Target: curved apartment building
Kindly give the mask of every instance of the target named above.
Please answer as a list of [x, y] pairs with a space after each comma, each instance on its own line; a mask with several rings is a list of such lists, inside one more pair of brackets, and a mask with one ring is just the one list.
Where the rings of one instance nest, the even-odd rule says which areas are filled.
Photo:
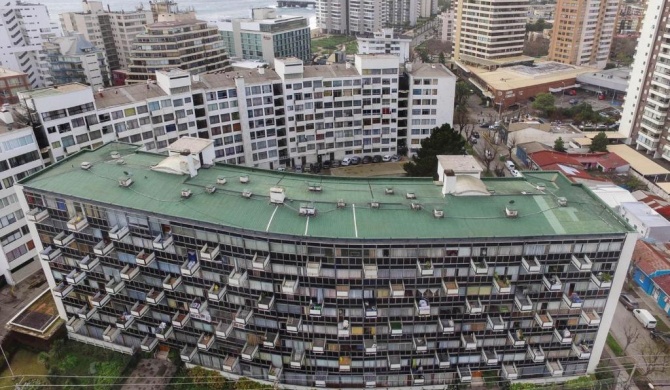
[[470, 156], [441, 156], [437, 180], [400, 178], [348, 178], [293, 174], [212, 163], [214, 155], [210, 140], [183, 138], [172, 145], [169, 156], [141, 151], [134, 145], [111, 143], [92, 151], [82, 151], [22, 181], [19, 193], [47, 275], [70, 338], [128, 353], [175, 349], [186, 363], [212, 368], [230, 377], [242, 376], [290, 387], [404, 387], [443, 388], [447, 384], [467, 383], [492, 373], [502, 380], [566, 377], [592, 372], [598, 363], [636, 239], [635, 233], [589, 190], [554, 172], [536, 172], [514, 179], [479, 179], [481, 170]]

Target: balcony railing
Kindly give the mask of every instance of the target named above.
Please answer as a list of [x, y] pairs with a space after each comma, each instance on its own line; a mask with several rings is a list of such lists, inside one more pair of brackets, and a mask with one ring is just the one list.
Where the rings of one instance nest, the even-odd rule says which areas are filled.
[[238, 369], [239, 359], [237, 356], [229, 355], [223, 360], [222, 367], [223, 371], [230, 372], [237, 372]]
[[254, 269], [261, 270], [267, 270], [270, 264], [270, 255], [268, 254], [267, 256], [263, 257], [264, 256], [259, 256], [256, 252], [252, 260], [252, 268]]
[[196, 256], [194, 254], [193, 259], [190, 258], [186, 260], [182, 264], [180, 268], [181, 275], [189, 277], [193, 276], [199, 271], [200, 267], [200, 262], [195, 259]]
[[421, 316], [429, 316], [431, 313], [431, 309], [430, 302], [426, 299], [422, 297], [420, 297], [415, 300], [415, 305], [416, 315]]
[[106, 283], [105, 287], [105, 291], [106, 290], [108, 294], [113, 295], [117, 294], [122, 291], [125, 287], [125, 281], [122, 280], [118, 281], [115, 279], [111, 279]]
[[97, 312], [98, 308], [96, 307], [88, 308], [90, 307], [86, 304], [83, 305], [76, 310], [76, 315], [83, 320], [88, 320], [92, 318]]
[[120, 241], [128, 235], [130, 231], [128, 227], [126, 226], [118, 227], [120, 226], [116, 225], [109, 230], [108, 234], [109, 238], [116, 241]]
[[499, 316], [493, 316], [487, 315], [487, 321], [489, 328], [495, 331], [502, 330], [506, 329], [505, 328], [505, 322], [502, 317], [503, 316], [497, 315]]
[[519, 294], [517, 293], [514, 300], [517, 307], [519, 311], [525, 312], [530, 311], [533, 309], [533, 304], [531, 300], [527, 295]]
[[157, 339], [164, 341], [168, 339], [171, 336], [173, 332], [173, 327], [169, 324], [165, 322], [161, 322], [161, 323], [157, 329], [155, 335]]
[[59, 284], [54, 287], [52, 291], [53, 291], [54, 296], [61, 298], [67, 297], [74, 289], [74, 286], [60, 282]]
[[54, 244], [58, 246], [63, 247], [67, 246], [75, 240], [74, 234], [70, 232], [63, 231], [56, 235], [53, 240]]
[[169, 248], [173, 243], [173, 238], [172, 234], [168, 233], [161, 233], [155, 237], [152, 244], [154, 249], [161, 250], [163, 251]]
[[147, 266], [151, 264], [155, 259], [155, 254], [152, 252], [146, 252], [142, 250], [137, 254], [136, 259], [137, 266], [138, 265], [143, 266]]
[[376, 264], [364, 264], [363, 267], [363, 273], [365, 278], [368, 279], [376, 279], [378, 276], [378, 268]]
[[554, 329], [554, 335], [558, 342], [562, 344], [568, 344], [572, 343], [573, 339], [572, 333], [566, 328], [562, 329], [564, 330]]
[[165, 292], [162, 290], [157, 290], [152, 288], [148, 293], [147, 292], [146, 299], [147, 303], [154, 305], [159, 304], [161, 300], [162, 301], [165, 296]]
[[375, 355], [377, 352], [377, 344], [375, 340], [371, 339], [364, 339], [363, 342], [365, 353], [368, 355]]
[[449, 296], [458, 296], [459, 294], [459, 286], [456, 280], [451, 280], [443, 279], [442, 283], [443, 289], [446, 295]]
[[437, 321], [439, 321], [438, 325], [440, 330], [443, 334], [450, 334], [455, 332], [455, 323], [453, 319], [441, 318]]
[[131, 308], [131, 312], [130, 310], [131, 315], [137, 318], [141, 318], [149, 311], [150, 307], [146, 304], [139, 301], [137, 301]]
[[91, 304], [95, 307], [103, 307], [111, 300], [111, 296], [108, 294], [98, 291], [91, 299]]
[[502, 367], [502, 377], [507, 380], [513, 380], [518, 379], [519, 373], [518, 369], [514, 363], [510, 363], [512, 364], [503, 364]]
[[282, 293], [291, 295], [295, 294], [298, 290], [299, 282], [298, 280], [288, 279], [285, 278], [282, 284]]
[[[295, 333], [301, 331], [302, 319], [301, 317], [290, 317], [289, 319], [288, 317], [286, 324], [286, 328], [287, 332], [290, 332]], [[339, 324], [338, 327], [338, 336], [340, 336], [339, 331]]]
[[140, 271], [139, 267], [133, 266], [128, 264], [124, 266], [120, 272], [120, 276], [122, 280], [128, 281], [132, 281], [133, 280], [139, 275]]
[[433, 276], [434, 274], [434, 270], [432, 262], [429, 260], [421, 260], [417, 259], [417, 271], [420, 276]]
[[158, 344], [158, 339], [154, 337], [150, 337], [149, 335], [145, 336], [141, 342], [140, 347], [142, 351], [146, 352], [150, 352], [154, 350]]
[[242, 361], [243, 360], [248, 361], [252, 361], [257, 356], [259, 349], [258, 345], [247, 342], [243, 348], [241, 354]]
[[67, 222], [67, 226], [68, 230], [75, 232], [80, 232], [87, 227], [88, 227], [88, 221], [86, 217], [81, 215], [76, 215]]
[[113, 243], [111, 240], [107, 239], [103, 239], [95, 245], [93, 250], [96, 255], [101, 256], [106, 256], [110, 254], [114, 248]]
[[319, 302], [311, 302], [309, 306], [308, 312], [311, 317], [321, 317], [323, 313], [324, 305], [323, 303]]
[[79, 268], [89, 271], [92, 270], [99, 265], [100, 261], [98, 257], [92, 258], [88, 255], [83, 258], [82, 259], [77, 261], [77, 264]]
[[589, 309], [581, 311], [581, 315], [582, 319], [589, 325], [592, 326], [596, 326], [600, 325], [601, 321], [601, 318], [598, 313], [594, 310], [587, 310]]
[[439, 368], [449, 368], [451, 364], [450, 360], [450, 356], [449, 353], [443, 350], [436, 350], [435, 353], [435, 360]]
[[45, 261], [52, 261], [60, 256], [61, 256], [62, 252], [60, 248], [56, 248], [51, 246], [49, 246], [40, 252], [40, 258]]
[[589, 257], [585, 255], [580, 258], [576, 256], [572, 255], [572, 263], [578, 270], [583, 271], [588, 271], [592, 269], [593, 264]]
[[129, 314], [123, 314], [116, 317], [116, 326], [121, 329], [129, 329], [135, 321], [135, 317]]
[[197, 349], [191, 346], [187, 345], [185, 346], [184, 346], [180, 352], [180, 356], [182, 361], [187, 363], [192, 361], [197, 353]]
[[549, 372], [553, 377], [562, 376], [564, 372], [564, 369], [562, 365], [559, 361], [555, 360], [553, 361], [548, 361], [546, 362], [546, 366]]
[[39, 223], [49, 217], [49, 214], [47, 209], [34, 208], [29, 210], [26, 214], [26, 218], [27, 220], [32, 222]]
[[391, 336], [401, 336], [403, 333], [403, 326], [401, 321], [389, 321], [389, 325], [390, 331]]
[[484, 275], [488, 274], [489, 267], [487, 262], [484, 260], [475, 261], [474, 259], [471, 259], [471, 268], [474, 274], [477, 275]]
[[401, 361], [402, 363], [401, 357], [396, 355], [388, 355], [387, 359], [388, 361], [388, 366], [389, 370], [400, 370], [402, 366], [401, 365]]
[[219, 302], [223, 301], [227, 291], [227, 286], [225, 285], [213, 284], [208, 291], [208, 299], [215, 302]]
[[281, 367], [277, 367], [271, 364], [268, 370], [268, 380], [271, 381], [276, 381], [280, 380], [282, 369]]
[[584, 344], [573, 344], [572, 348], [575, 353], [576, 357], [580, 359], [589, 359], [591, 355], [591, 349], [588, 345]]
[[545, 328], [552, 328], [554, 323], [553, 319], [549, 313], [545, 313], [536, 313], [535, 316], [536, 321], [540, 327]]
[[511, 345], [515, 346], [516, 347], [522, 347], [526, 345], [526, 342], [524, 334], [522, 330], [518, 329], [513, 331], [512, 330], [508, 331], [508, 338], [510, 341]]
[[294, 349], [292, 353], [291, 354], [290, 363], [290, 367], [293, 368], [301, 368], [304, 363], [305, 359], [305, 355], [304, 351]]
[[253, 310], [248, 308], [242, 307], [238, 310], [238, 311], [235, 316], [235, 324], [240, 326], [243, 327], [247, 325], [251, 319], [253, 315]]
[[466, 349], [467, 350], [473, 350], [477, 348], [477, 339], [475, 335], [476, 334], [461, 334], [462, 347]]
[[85, 280], [87, 276], [86, 272], [84, 271], [80, 271], [76, 269], [74, 269], [69, 272], [65, 278], [66, 282], [70, 284], [77, 284]]
[[483, 349], [481, 353], [482, 361], [487, 365], [497, 365], [499, 362], [499, 356], [497, 352], [495, 350], [491, 350]]
[[213, 261], [215, 261], [220, 251], [220, 246], [218, 245], [214, 246], [210, 246], [206, 243], [200, 251], [200, 258], [204, 260]]
[[231, 272], [231, 273], [228, 278], [228, 284], [231, 286], [238, 287], [242, 287], [247, 278], [247, 273], [245, 269], [236, 269]]
[[207, 310], [208, 305], [208, 301], [204, 299], [198, 298], [194, 298], [196, 299], [192, 300], [189, 306], [189, 312], [194, 315], [198, 315], [201, 314]]
[[168, 275], [163, 279], [162, 284], [162, 286], [165, 290], [172, 291], [176, 290], [181, 284], [182, 282], [182, 276], [176, 276]]
[[321, 264], [321, 262], [307, 262], [306, 267], [306, 272], [307, 276], [316, 277], [320, 276]]
[[544, 276], [543, 277], [543, 283], [549, 291], [558, 291], [562, 290], [562, 283], [558, 276], [554, 275], [550, 276], [548, 279], [546, 275]]
[[495, 290], [498, 294], [507, 294], [511, 293], [511, 284], [508, 277], [507, 276], [503, 276], [495, 275], [493, 281], [493, 286]]
[[413, 340], [413, 346], [415, 351], [418, 352], [427, 352], [427, 341], [425, 337], [414, 337]]
[[263, 345], [264, 347], [273, 349], [276, 347], [279, 340], [279, 334], [277, 333], [266, 333], [265, 337], [263, 341]]
[[526, 272], [531, 273], [539, 273], [541, 270], [541, 264], [537, 258], [537, 257], [528, 258], [524, 257], [522, 259], [522, 265]]
[[325, 351], [327, 343], [325, 339], [315, 339], [312, 343], [312, 352], [316, 354], [321, 354]]
[[563, 300], [567, 305], [570, 309], [581, 308], [583, 305], [584, 301], [577, 293], [573, 292], [573, 293], [569, 295], [564, 293], [563, 296]]
[[591, 276], [591, 281], [599, 288], [611, 288], [612, 284], [612, 278], [611, 274], [604, 272], [599, 272], [598, 274], [592, 273]]
[[532, 361], [536, 363], [540, 363], [544, 362], [545, 358], [545, 354], [543, 349], [539, 346], [529, 346], [528, 349], [528, 353], [529, 357]]
[[389, 282], [391, 297], [404, 297], [405, 295], [405, 288], [404, 283], [395, 283]]
[[472, 380], [472, 375], [471, 370], [469, 366], [457, 366], [457, 371], [460, 381], [464, 383], [470, 383]]
[[478, 298], [475, 300], [471, 300], [468, 298], [466, 298], [466, 309], [467, 313], [472, 314], [481, 314], [483, 311], [483, 306], [480, 299]]
[[117, 339], [120, 334], [120, 329], [113, 327], [110, 324], [103, 332], [103, 340], [107, 342], [113, 342]]
[[219, 321], [215, 329], [215, 336], [221, 339], [227, 339], [232, 332], [234, 327], [232, 322], [229, 322]]
[[74, 317], [70, 317], [66, 323], [66, 329], [68, 332], [75, 333], [79, 331], [85, 324], [85, 321], [77, 316], [72, 316]]
[[210, 349], [210, 348], [213, 344], [215, 340], [215, 336], [211, 334], [207, 333], [202, 333], [198, 340], [197, 345], [198, 349], [201, 350], [206, 351]]

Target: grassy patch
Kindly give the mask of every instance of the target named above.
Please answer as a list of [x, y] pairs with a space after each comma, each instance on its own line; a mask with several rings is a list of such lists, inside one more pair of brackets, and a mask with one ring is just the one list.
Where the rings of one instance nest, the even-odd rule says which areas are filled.
[[[47, 371], [46, 367], [38, 362], [39, 353], [28, 349], [20, 349], [11, 356], [10, 363], [15, 376], [26, 375], [47, 375]], [[12, 380], [10, 371], [5, 367], [0, 374], [0, 387], [5, 388], [5, 387], [9, 388], [15, 386]]]
[[670, 332], [670, 328], [657, 316], [653, 316], [656, 318], [657, 323], [656, 327], [657, 331], [664, 333]]
[[330, 52], [338, 50], [338, 46], [343, 44], [347, 44], [347, 52], [349, 46], [357, 46], [355, 37], [340, 35], [335, 35], [311, 40], [312, 52], [323, 54], [322, 52]]
[[618, 357], [626, 355], [625, 354], [623, 350], [623, 349], [616, 340], [611, 334], [608, 334], [606, 342], [607, 342], [607, 344], [614, 353]]

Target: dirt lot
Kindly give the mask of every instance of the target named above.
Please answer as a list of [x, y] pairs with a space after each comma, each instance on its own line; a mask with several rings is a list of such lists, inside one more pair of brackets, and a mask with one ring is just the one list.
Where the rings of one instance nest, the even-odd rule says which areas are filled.
[[330, 170], [330, 174], [333, 176], [358, 177], [395, 177], [404, 176], [405, 173], [402, 167], [405, 161], [399, 162], [390, 162], [365, 164], [335, 168]]

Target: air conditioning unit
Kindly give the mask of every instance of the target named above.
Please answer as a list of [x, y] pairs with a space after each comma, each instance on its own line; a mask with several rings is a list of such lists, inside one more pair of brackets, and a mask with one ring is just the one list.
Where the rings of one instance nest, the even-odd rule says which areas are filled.
[[394, 193], [394, 189], [392, 187], [389, 187], [385, 188], [385, 194], [388, 195], [393, 195]]
[[310, 204], [301, 204], [301, 205], [299, 209], [299, 214], [302, 216], [315, 216], [316, 214], [316, 210], [314, 206]]
[[206, 192], [211, 194], [215, 192], [216, 192], [216, 187], [212, 185], [207, 185], [205, 188]]
[[119, 152], [115, 151], [114, 151], [110, 153], [111, 158], [114, 159], [118, 159], [122, 156], [121, 155]]
[[411, 205], [411, 209], [415, 211], [421, 210], [422, 209], [422, 205], [421, 204], [412, 202]]
[[283, 204], [285, 199], [285, 196], [284, 189], [280, 187], [272, 187], [270, 190], [270, 202], [274, 204]]
[[516, 218], [518, 215], [518, 210], [509, 206], [508, 205], [505, 209], [506, 217], [511, 218]]
[[244, 190], [242, 193], [242, 196], [246, 198], [251, 198], [252, 196], [252, 192], [248, 190]]
[[221, 176], [219, 176], [218, 178], [217, 176], [216, 184], [221, 185], [227, 184], [226, 183], [227, 181], [225, 177]]
[[406, 195], [406, 199], [416, 199], [416, 196], [414, 192], [407, 192]]
[[132, 178], [128, 177], [122, 177], [118, 179], [119, 186], [126, 187], [130, 187], [130, 186], [133, 182]]
[[242, 175], [244, 176], [240, 176], [239, 179], [240, 183], [248, 183], [249, 181], [250, 180], [248, 175]]
[[181, 192], [181, 197], [185, 198], [189, 198], [192, 194], [192, 191], [189, 189], [182, 189]]
[[92, 166], [93, 165], [89, 162], [82, 162], [80, 165], [81, 169], [85, 170], [89, 170]]
[[562, 207], [566, 207], [568, 205], [568, 201], [567, 198], [563, 197], [559, 197], [557, 200], [558, 204]]
[[370, 202], [370, 208], [378, 209], [380, 206], [379, 202], [374, 201]]
[[346, 204], [343, 199], [339, 199], [337, 202], [337, 207], [338, 209], [346, 207]]
[[440, 209], [434, 209], [433, 212], [434, 217], [437, 218], [443, 218], [444, 216], [444, 211]]
[[545, 191], [546, 189], [546, 185], [544, 184], [537, 184], [535, 188], [540, 191]]
[[125, 160], [121, 158], [119, 159], [117, 159], [116, 164], [119, 165], [125, 165]]

